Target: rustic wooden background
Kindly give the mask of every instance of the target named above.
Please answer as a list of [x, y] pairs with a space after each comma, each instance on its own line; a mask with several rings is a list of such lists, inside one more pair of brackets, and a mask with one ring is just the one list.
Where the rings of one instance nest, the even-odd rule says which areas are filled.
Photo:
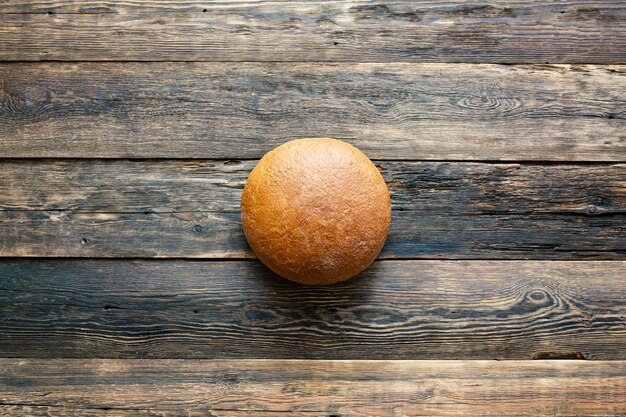
[[[128, 0], [112, 2], [78, 0], [3, 0], [0, 9], [0, 415], [156, 416], [171, 415], [300, 417], [538, 415], [583, 416], [626, 415], [626, 4], [623, 0], [399, 1]], [[241, 232], [238, 203], [248, 174], [262, 154], [290, 139], [322, 136], [344, 139], [368, 153], [384, 175], [392, 196], [392, 227], [387, 244], [372, 267], [356, 279], [330, 287], [306, 288], [277, 277], [255, 260]]]

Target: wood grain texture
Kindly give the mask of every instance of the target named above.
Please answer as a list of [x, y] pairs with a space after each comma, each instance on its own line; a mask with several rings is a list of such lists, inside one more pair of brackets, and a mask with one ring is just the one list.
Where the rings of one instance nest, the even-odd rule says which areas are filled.
[[564, 361], [541, 362], [531, 361], [282, 361], [115, 360], [22, 360], [0, 359], [0, 407], [21, 407], [30, 411], [42, 407], [55, 411], [74, 408], [84, 411], [130, 411], [136, 409], [149, 413], [153, 408], [169, 409], [177, 415], [248, 416], [285, 414], [299, 416], [366, 416], [387, 417], [424, 415], [435, 416], [521, 415], [580, 416], [622, 416], [626, 410], [626, 363], [622, 361], [608, 362]]
[[[253, 258], [242, 231], [239, 210], [242, 189], [255, 161], [178, 160], [174, 161], [78, 160], [7, 160], [0, 163], [0, 256]], [[626, 252], [626, 169], [625, 164], [558, 165], [378, 161], [392, 196], [392, 223], [389, 238], [380, 258], [523, 259], [623, 259]]]
[[401, 1], [383, 0], [345, 1], [236, 1], [230, 2], [129, 0], [112, 3], [89, 1], [12, 1], [0, 3], [0, 59], [8, 60], [243, 61], [444, 62], [549, 63], [624, 63], [626, 59], [626, 6], [619, 0], [591, 1], [524, 0], [469, 3], [460, 0]]
[[313, 359], [499, 359], [561, 358], [626, 359], [626, 262], [613, 261], [378, 261], [357, 278], [334, 286], [310, 287], [299, 285], [276, 276], [256, 261], [106, 260], [41, 260], [15, 259], [0, 261], [0, 357], [139, 358], [290, 358]]
[[350, 142], [375, 159], [626, 161], [626, 66], [554, 65], [517, 66], [446, 64], [355, 64], [324, 65], [314, 64], [96, 63], [69, 64], [65, 63], [0, 64], [0, 157], [140, 158], [258, 158], [284, 141], [304, 137], [333, 137]]

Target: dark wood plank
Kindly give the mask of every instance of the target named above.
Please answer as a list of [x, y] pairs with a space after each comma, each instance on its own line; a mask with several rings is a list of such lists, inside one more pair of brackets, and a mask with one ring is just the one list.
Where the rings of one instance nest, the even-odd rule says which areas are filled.
[[243, 416], [276, 415], [280, 413], [297, 416], [365, 416], [388, 417], [421, 415], [438, 416], [520, 415], [547, 416], [622, 416], [626, 408], [626, 362], [546, 361], [278, 361], [271, 360], [239, 361], [157, 360], [20, 360], [0, 359], [0, 407], [22, 407], [28, 410], [44, 407], [66, 415], [68, 409], [125, 412], [137, 410], [150, 412], [153, 408], [170, 410], [178, 415]]
[[[97, 160], [17, 159], [0, 161], [0, 210], [101, 212], [106, 213], [134, 213], [148, 211], [152, 213], [191, 212], [212, 212], [239, 213], [241, 193], [250, 172], [257, 165], [257, 160]], [[488, 213], [513, 214], [547, 213], [612, 215], [624, 213], [626, 206], [626, 164], [461, 163], [449, 162], [375, 161], [389, 187], [393, 210], [411, 210], [474, 214]]]
[[279, 144], [294, 138], [327, 136], [347, 140], [375, 159], [626, 161], [626, 66], [528, 66], [413, 64], [362, 64], [318, 65], [304, 64], [60, 63], [20, 64], [0, 64], [0, 157], [195, 158], [258, 158]]
[[[241, 228], [239, 209], [241, 193], [248, 174], [257, 161], [234, 161], [20, 160], [0, 162], [0, 256], [252, 258]], [[389, 185], [393, 208], [391, 232], [380, 258], [523, 259], [624, 259], [626, 249], [626, 164], [556, 165], [378, 161]]]
[[108, 3], [87, 0], [69, 1], [18, 1], [0, 2], [0, 58], [4, 60], [90, 60], [171, 61], [319, 61], [372, 62], [407, 61], [417, 62], [578, 63], [624, 63], [626, 59], [626, 5], [620, 0], [589, 1], [525, 0], [468, 3], [462, 0], [398, 1], [389, 0], [337, 1], [239, 1], [231, 2], [130, 0]]
[[297, 358], [320, 359], [512, 359], [549, 358], [626, 359], [626, 262], [610, 261], [378, 261], [361, 276], [336, 286], [308, 287], [289, 282], [273, 274], [256, 261], [212, 262], [161, 260], [39, 260], [17, 259], [0, 261], [0, 357], [138, 358]]

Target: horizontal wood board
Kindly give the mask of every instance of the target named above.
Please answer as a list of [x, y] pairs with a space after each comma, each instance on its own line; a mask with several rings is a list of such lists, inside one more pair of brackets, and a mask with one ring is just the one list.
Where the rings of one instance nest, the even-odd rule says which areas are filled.
[[[177, 160], [171, 161], [84, 160], [6, 160], [0, 162], [0, 256], [100, 257], [253, 258], [241, 228], [239, 206], [243, 186], [256, 161]], [[378, 161], [392, 196], [392, 221], [390, 235], [379, 258], [520, 259], [623, 259], [626, 252], [626, 164], [556, 165]]]
[[533, 65], [401, 64], [150, 63], [0, 63], [0, 157], [247, 159], [258, 158], [274, 147], [289, 140], [304, 137], [334, 137], [352, 143], [373, 159], [418, 160], [483, 160], [626, 161], [626, 67], [622, 65]]
[[[622, 416], [626, 410], [626, 363], [622, 361], [610, 362], [562, 361], [556, 362], [434, 361], [279, 361], [115, 360], [23, 360], [0, 359], [0, 411], [22, 415], [65, 415], [77, 408], [81, 412], [152, 415], [269, 416], [369, 416], [384, 417], [428, 415], [433, 416], [523, 415], [578, 416]], [[571, 401], [575, 397], [585, 401]]]
[[76, 1], [11, 1], [0, 2], [0, 60], [133, 61], [263, 61], [424, 62], [530, 63], [624, 63], [626, 59], [626, 5], [620, 0], [588, 1], [526, 0], [477, 2], [469, 3], [462, 0], [398, 1], [377, 0], [347, 1], [233, 1], [229, 2], [128, 0], [116, 2]]
[[492, 261], [378, 261], [358, 277], [334, 286], [306, 287], [280, 278], [255, 261], [105, 260], [49, 260], [7, 259], [0, 261], [0, 357], [131, 358], [289, 358], [312, 359], [511, 359], [556, 358], [626, 359], [626, 262]]

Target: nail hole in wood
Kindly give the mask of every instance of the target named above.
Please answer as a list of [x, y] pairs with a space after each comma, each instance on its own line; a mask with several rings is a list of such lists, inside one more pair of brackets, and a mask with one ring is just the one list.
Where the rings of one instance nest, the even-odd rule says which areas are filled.
[[557, 360], [570, 360], [574, 359], [579, 360], [584, 360], [586, 359], [582, 353], [577, 351], [555, 351], [551, 352], [536, 352], [531, 359], [536, 360], [546, 360], [550, 359]]
[[201, 10], [204, 12], [202, 13], [205, 13], [209, 10], [206, 9]]

